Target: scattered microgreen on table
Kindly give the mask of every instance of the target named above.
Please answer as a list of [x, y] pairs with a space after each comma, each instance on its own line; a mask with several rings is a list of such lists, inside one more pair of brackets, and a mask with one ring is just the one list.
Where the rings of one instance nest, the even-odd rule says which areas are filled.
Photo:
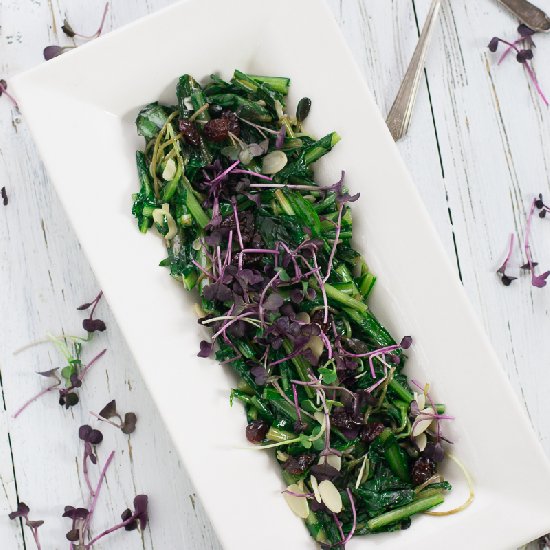
[[367, 305], [376, 280], [361, 255], [351, 245], [353, 225], [350, 204], [360, 197], [350, 195], [344, 185], [344, 173], [336, 184], [322, 188], [316, 183], [314, 164], [341, 140], [335, 131], [318, 138], [306, 132], [305, 123], [313, 102], [303, 97], [294, 115], [289, 114], [287, 103], [290, 82], [289, 78], [253, 75], [236, 70], [229, 82], [214, 74], [203, 87], [189, 74], [179, 78], [176, 89], [177, 105], [148, 104], [136, 118], [137, 132], [146, 139], [144, 149], [135, 153], [140, 190], [134, 194], [132, 211], [142, 234], [154, 227], [162, 238], [168, 254], [161, 264], [188, 290], [197, 290], [199, 323], [211, 330], [211, 338], [200, 343], [199, 357], [215, 356], [237, 374], [238, 382], [230, 397], [243, 403], [247, 419], [246, 436], [256, 450], [272, 450], [280, 463], [287, 488], [283, 494], [291, 509], [303, 519], [313, 538], [322, 545], [343, 547], [355, 535], [408, 528], [412, 516], [441, 504], [450, 486], [437, 471], [446, 454], [440, 423], [452, 419], [431, 397], [428, 386], [410, 385], [403, 370], [412, 340], [409, 336], [396, 343]]

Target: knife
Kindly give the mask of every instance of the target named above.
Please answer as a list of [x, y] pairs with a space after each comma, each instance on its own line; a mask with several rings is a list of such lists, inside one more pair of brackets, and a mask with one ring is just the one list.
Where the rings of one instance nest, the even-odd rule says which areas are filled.
[[498, 1], [518, 17], [519, 20], [533, 30], [539, 32], [546, 32], [550, 31], [550, 19], [545, 12], [535, 6], [527, 0], [500, 0]]

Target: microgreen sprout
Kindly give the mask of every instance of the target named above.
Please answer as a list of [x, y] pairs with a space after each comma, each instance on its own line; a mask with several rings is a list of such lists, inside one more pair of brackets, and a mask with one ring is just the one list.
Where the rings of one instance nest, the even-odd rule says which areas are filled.
[[[16, 100], [7, 90], [8, 86], [6, 80], [2, 79], [0, 79], [0, 96], [5, 95], [11, 102], [18, 111], [20, 109]], [[4, 204], [7, 204], [6, 197], [5, 199], [4, 194], [2, 196], [4, 200]]]
[[[506, 44], [507, 48], [501, 57], [498, 63], [500, 64], [513, 49], [516, 53], [516, 58], [517, 62], [523, 65], [537, 92], [546, 106], [550, 105], [540, 86], [534, 70], [530, 62], [534, 56], [533, 52], [534, 42], [532, 37], [535, 32], [524, 25], [519, 25], [518, 30], [520, 37], [512, 43], [498, 37], [493, 37], [490, 41], [488, 47], [491, 52], [496, 52], [500, 43]], [[521, 49], [517, 46], [521, 44]]]
[[531, 275], [532, 286], [539, 288], [542, 288], [546, 286], [548, 277], [550, 276], [550, 271], [547, 271], [539, 275], [536, 275], [535, 270], [536, 265], [532, 258], [530, 242], [532, 222], [535, 210], [537, 207], [538, 201], [542, 201], [542, 197], [540, 195], [538, 199], [533, 199], [529, 212], [526, 226], [524, 244], [524, 250]]
[[509, 240], [509, 245], [507, 254], [505, 259], [502, 265], [498, 268], [497, 272], [501, 278], [501, 280], [504, 286], [509, 286], [513, 281], [517, 279], [517, 277], [509, 276], [506, 272], [508, 265], [513, 253], [513, 249], [515, 237], [515, 235], [511, 233]]
[[[61, 28], [65, 35], [72, 39], [76, 37], [88, 41], [89, 41], [100, 36], [103, 30], [109, 6], [109, 3], [106, 3], [103, 12], [100, 25], [93, 35], [85, 35], [75, 32], [67, 19], [65, 19]], [[65, 46], [51, 45], [44, 48], [43, 55], [45, 60], [47, 61], [64, 53], [69, 50], [78, 47], [75, 45]]]
[[30, 511], [29, 507], [23, 502], [19, 502], [16, 511], [8, 514], [8, 515], [11, 520], [18, 519], [24, 520], [24, 523], [31, 531], [37, 550], [41, 550], [41, 545], [39, 540], [38, 529], [44, 522], [43, 520], [29, 520], [28, 516]]
[[[124, 433], [128, 435], [135, 431], [137, 420], [136, 414], [132, 412], [126, 412], [123, 418], [116, 409], [116, 400], [111, 400], [99, 413], [91, 412], [90, 413], [99, 420], [107, 423], [119, 429]], [[115, 421], [112, 420], [114, 417]]]

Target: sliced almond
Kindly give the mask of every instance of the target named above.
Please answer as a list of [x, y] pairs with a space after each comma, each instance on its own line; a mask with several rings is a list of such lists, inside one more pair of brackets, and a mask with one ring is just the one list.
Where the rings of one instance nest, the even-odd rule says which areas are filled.
[[341, 470], [342, 463], [342, 459], [341, 456], [335, 455], [329, 455], [325, 456], [322, 456], [319, 461], [319, 464], [327, 464], [332, 467], [339, 471]]
[[414, 426], [412, 430], [412, 437], [415, 438], [426, 431], [433, 421], [432, 415], [436, 414], [435, 413], [434, 409], [430, 407], [421, 410], [416, 419]]
[[414, 440], [420, 452], [424, 451], [426, 447], [427, 443], [427, 437], [425, 433], [420, 433]]
[[322, 339], [318, 336], [313, 335], [310, 339], [306, 347], [310, 349], [315, 357], [319, 358], [322, 354], [324, 350], [324, 343]]
[[[292, 494], [282, 493], [288, 505], [295, 515], [296, 515], [302, 519], [306, 519], [309, 515], [309, 506], [308, 501], [306, 497], [296, 496]], [[304, 494], [299, 485], [293, 484], [289, 486], [288, 485], [287, 490], [293, 493], [300, 494]]]
[[277, 150], [269, 153], [263, 157], [262, 162], [262, 172], [265, 174], [275, 174], [281, 170], [285, 167], [288, 161], [286, 154], [283, 151]]
[[285, 453], [281, 451], [277, 451], [276, 455], [278, 460], [281, 462], [286, 462], [284, 461], [288, 460], [288, 454]]
[[338, 490], [332, 482], [328, 480], [323, 480], [319, 485], [319, 492], [321, 496], [322, 500], [329, 510], [335, 513], [340, 513], [343, 507], [342, 503], [342, 499], [340, 494]]
[[282, 119], [284, 116], [284, 111], [281, 103], [279, 100], [275, 100], [274, 104], [277, 115], [279, 119]]
[[369, 474], [370, 466], [370, 462], [367, 455], [365, 455], [364, 459], [357, 478], [355, 487], [358, 488], [363, 483], [367, 480]]
[[162, 178], [166, 181], [169, 181], [173, 179], [177, 171], [177, 166], [175, 161], [171, 157], [167, 162], [164, 169], [162, 174]]
[[414, 399], [418, 405], [418, 409], [421, 410], [425, 408], [426, 398], [424, 393], [416, 393], [415, 391], [414, 395]]
[[318, 503], [321, 503], [321, 495], [319, 491], [319, 485], [314, 475], [310, 476], [310, 482], [315, 498]]

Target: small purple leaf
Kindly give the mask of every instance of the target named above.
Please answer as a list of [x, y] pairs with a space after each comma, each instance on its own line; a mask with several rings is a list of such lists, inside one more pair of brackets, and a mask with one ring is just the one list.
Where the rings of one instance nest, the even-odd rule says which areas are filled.
[[87, 318], [89, 319], [84, 319], [82, 324], [84, 329], [85, 330], [90, 333], [97, 332], [95, 331], [102, 332], [106, 330], [106, 325], [102, 320], [98, 319], [93, 319]]
[[52, 45], [45, 48], [44, 47], [43, 53], [44, 59], [47, 61], [60, 55], [64, 53], [64, 48], [61, 47], [56, 45]]
[[499, 45], [500, 39], [497, 37], [493, 37], [490, 41], [488, 45], [489, 50], [494, 53], [495, 52], [497, 51]]
[[411, 336], [404, 336], [400, 344], [400, 347], [405, 350], [410, 348], [413, 342], [413, 340]]
[[127, 412], [124, 417], [124, 421], [121, 426], [122, 432], [126, 434], [130, 434], [134, 432], [136, 428], [137, 418], [136, 414], [132, 412]]
[[118, 415], [116, 407], [116, 400], [112, 400], [99, 412], [99, 416], [103, 417], [101, 418], [109, 419]]
[[198, 357], [204, 358], [208, 358], [211, 354], [213, 350], [213, 343], [204, 340], [200, 342], [200, 350], [198, 354], [197, 353]]

